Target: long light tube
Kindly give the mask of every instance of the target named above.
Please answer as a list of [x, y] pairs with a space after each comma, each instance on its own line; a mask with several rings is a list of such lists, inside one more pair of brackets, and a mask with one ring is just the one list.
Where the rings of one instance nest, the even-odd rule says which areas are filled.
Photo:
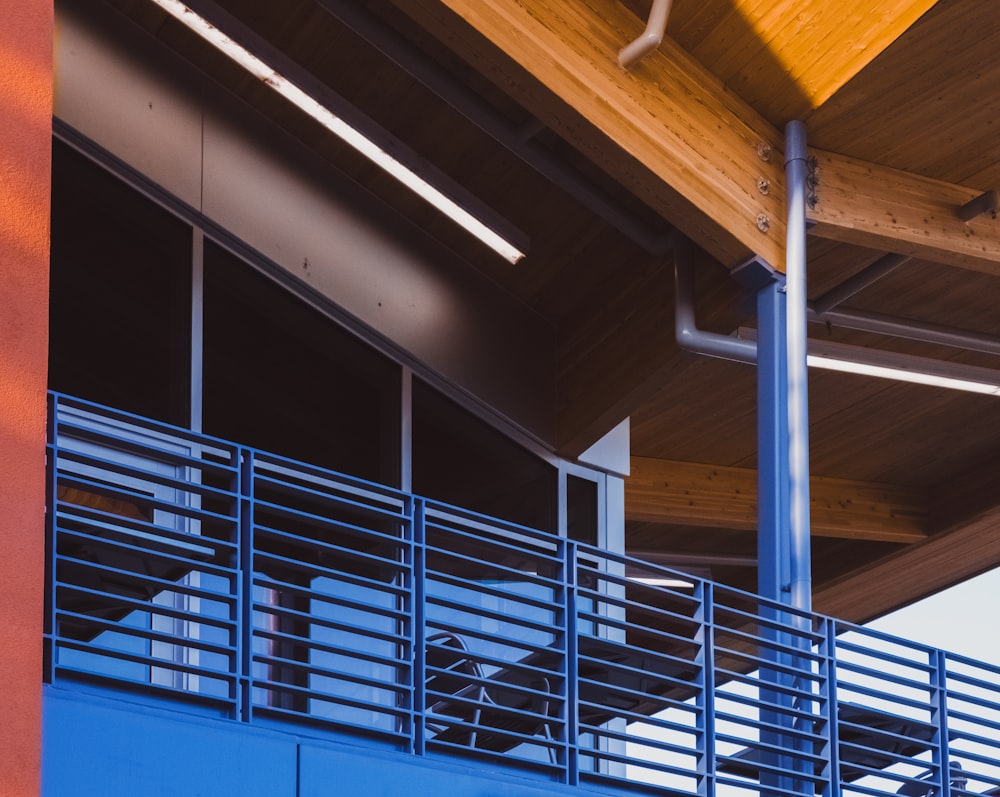
[[810, 341], [809, 366], [829, 370], [888, 379], [987, 395], [1000, 396], [1000, 372], [989, 369], [944, 362], [936, 363], [923, 358], [875, 350], [866, 350], [866, 362], [858, 361], [858, 348], [845, 346], [843, 352], [832, 348], [834, 344], [816, 344]]
[[[857, 346], [813, 339], [808, 339], [807, 366], [833, 371], [905, 382], [986, 395], [1000, 396], [1000, 370]], [[757, 329], [741, 327], [735, 333], [738, 338], [756, 341]]]
[[523, 251], [474, 215], [306, 92], [179, 0], [153, 0], [153, 2], [232, 60], [263, 82], [343, 141], [465, 229], [512, 264], [517, 263], [526, 255]]

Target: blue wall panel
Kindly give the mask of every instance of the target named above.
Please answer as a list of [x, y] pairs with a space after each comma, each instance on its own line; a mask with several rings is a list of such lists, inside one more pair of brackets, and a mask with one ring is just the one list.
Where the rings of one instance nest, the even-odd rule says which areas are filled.
[[46, 687], [43, 720], [43, 797], [225, 797], [230, 794], [245, 797], [296, 797], [296, 737], [261, 732], [223, 720], [202, 719], [127, 703], [85, 696]]
[[259, 729], [224, 719], [193, 715], [112, 698], [49, 686], [44, 688], [43, 797], [335, 797], [363, 795], [378, 797], [548, 797], [604, 793], [543, 781], [533, 782], [508, 770], [484, 764], [467, 766], [439, 759], [422, 759], [395, 752], [325, 741], [281, 730]]
[[379, 797], [552, 797], [559, 794], [580, 796], [595, 793], [555, 783], [531, 783], [506, 770], [485, 765], [468, 769], [430, 760], [380, 753], [369, 755], [317, 745], [303, 744], [300, 749], [300, 797], [330, 797], [334, 795], [371, 795]]

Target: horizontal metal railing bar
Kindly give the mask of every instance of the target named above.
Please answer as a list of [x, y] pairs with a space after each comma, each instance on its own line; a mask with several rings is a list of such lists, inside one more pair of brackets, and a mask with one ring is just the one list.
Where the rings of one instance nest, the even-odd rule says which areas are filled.
[[[757, 626], [776, 634], [781, 634], [798, 640], [802, 650], [807, 651], [825, 641], [825, 635], [821, 632], [812, 629], [813, 618], [785, 610], [777, 617], [768, 617], [762, 613], [772, 607], [761, 605], [754, 611], [716, 604], [713, 607], [714, 613], [712, 625], [732, 631], [750, 626]], [[792, 620], [798, 619], [808, 623], [810, 628], [802, 628], [792, 624], [788, 619], [783, 619], [784, 614]], [[722, 621], [727, 615], [731, 615], [745, 622], [737, 623], [733, 621], [726, 622]], [[756, 636], [764, 638], [759, 632]]]
[[732, 744], [764, 751], [768, 751], [794, 758], [822, 763], [825, 759], [817, 753], [795, 747], [783, 747], [777, 743], [770, 743], [759, 738], [757, 732], [772, 734], [776, 738], [786, 739], [795, 744], [807, 744], [811, 746], [822, 743], [824, 739], [822, 734], [809, 729], [803, 729], [796, 724], [784, 725], [780, 723], [757, 720], [751, 722], [746, 718], [725, 714], [720, 716], [721, 720], [754, 732], [754, 736], [748, 738], [733, 732], [716, 731], [716, 743]]
[[[57, 456], [57, 470], [62, 475], [80, 475], [78, 471], [66, 465], [71, 462], [102, 473], [122, 475], [172, 489], [211, 498], [232, 499], [236, 497], [232, 489], [217, 487], [200, 479], [183, 478], [146, 467], [139, 467], [133, 463], [101, 457], [94, 453], [78, 450], [61, 443], [52, 446]], [[181, 454], [174, 455], [161, 449], [141, 446], [132, 453], [142, 454], [150, 465], [169, 465], [173, 467], [183, 466], [201, 477], [203, 471], [207, 471], [209, 476], [222, 477], [234, 483], [238, 472], [236, 468], [209, 462], [197, 456]], [[110, 437], [110, 441], [117, 442], [117, 438]]]
[[[108, 544], [100, 546], [97, 550], [112, 551], [133, 555], [142, 554], [150, 554], [160, 561], [169, 562], [188, 573], [197, 572], [232, 582], [235, 576], [232, 570], [210, 562], [170, 555], [160, 551], [139, 549], [129, 546]], [[56, 551], [56, 561], [70, 563], [83, 569], [121, 576], [138, 582], [147, 583], [169, 589], [178, 586], [183, 590], [188, 587], [179, 584], [176, 580], [164, 579], [136, 570], [132, 570], [105, 564], [89, 559], [78, 558], [71, 552]], [[212, 591], [213, 595], [229, 595], [232, 593], [221, 593]], [[89, 539], [88, 535], [80, 535], [85, 539]]]
[[186, 702], [195, 701], [202, 704], [231, 707], [236, 705], [236, 680], [224, 680], [218, 676], [196, 673], [192, 674], [228, 690], [229, 694], [221, 695], [208, 690], [196, 691], [182, 687], [166, 685], [124, 676], [106, 674], [98, 671], [88, 670], [70, 665], [57, 664], [56, 668], [59, 674], [79, 681], [96, 682], [106, 686], [110, 680], [123, 685], [126, 690], [166, 697], [168, 699], [182, 699]]
[[[187, 441], [213, 445], [222, 448], [236, 448], [235, 444], [210, 435], [148, 418], [128, 411], [97, 403], [65, 393], [49, 390], [48, 395], [54, 406], [58, 408], [66, 407], [84, 411], [104, 419], [113, 419], [123, 421], [129, 425], [169, 432], [172, 435]], [[66, 423], [65, 416], [57, 413], [57, 420], [60, 425]]]
[[[96, 527], [87, 522], [84, 529], [66, 527], [61, 523], [68, 518], [61, 515], [55, 519], [61, 548], [75, 544], [92, 546], [89, 550], [99, 550], [148, 554], [162, 561], [173, 562], [182, 567], [210, 571], [222, 577], [232, 577], [236, 570], [212, 559], [232, 558], [236, 552], [232, 549], [222, 551], [221, 557], [212, 545], [202, 545], [202, 537], [193, 534], [180, 538], [171, 537], [160, 540], [154, 539], [152, 533], [141, 532], [142, 545], [120, 538], [137, 536], [125, 530]], [[176, 553], [178, 548], [183, 549], [188, 556]], [[191, 556], [191, 552], [206, 554], [200, 557]], [[93, 533], [98, 529], [106, 533]]]
[[[425, 701], [427, 716], [435, 719], [462, 720], [447, 712], [433, 710], [435, 706], [446, 706], [453, 710], [465, 707], [473, 712], [478, 711], [495, 716], [525, 718], [540, 723], [563, 723], [556, 716], [538, 711], [506, 705], [493, 701], [487, 702], [478, 695], [470, 695], [463, 690], [455, 692], [427, 689]], [[524, 688], [504, 687], [505, 694], [517, 694], [521, 698], [537, 698], [542, 703], [552, 696], [543, 691]], [[496, 726], [480, 721], [463, 720], [465, 727], [478, 728], [489, 728], [492, 732]], [[489, 679], [470, 678], [470, 686]], [[494, 681], [492, 688], [497, 687]]]
[[[196, 615], [177, 609], [152, 603], [147, 600], [134, 599], [115, 593], [110, 593], [56, 580], [54, 586], [58, 595], [59, 591], [102, 598], [113, 598], [116, 606], [130, 607], [135, 611], [182, 620], [187, 620], [196, 617], [198, 622], [215, 627], [224, 628], [231, 628], [235, 626], [235, 621], [228, 619], [214, 618], [209, 615]], [[57, 611], [66, 611], [61, 608]], [[126, 626], [115, 626], [117, 628]]]
[[[234, 607], [237, 601], [236, 596], [228, 592], [220, 592], [175, 581], [166, 580], [128, 570], [124, 570], [84, 559], [80, 559], [63, 554], [57, 554], [56, 563], [63, 562], [73, 564], [86, 571], [126, 577], [130, 580], [134, 580], [144, 585], [153, 585], [163, 587], [157, 593], [167, 591]], [[57, 579], [57, 585], [67, 588], [75, 586], [73, 582]], [[107, 591], [100, 593], [109, 597], [117, 597], [119, 593]]]
[[[426, 598], [429, 611], [433, 607], [454, 610], [459, 612], [514, 625], [521, 629], [528, 629], [541, 632], [555, 633], [552, 622], [538, 621], [527, 618], [513, 615], [497, 610], [488, 610], [442, 596], [430, 595]], [[506, 637], [495, 631], [490, 633], [490, 638], [502, 642], [518, 642], [515, 638]], [[476, 634], [475, 628], [465, 627], [464, 632]], [[434, 621], [433, 612], [429, 612], [429, 623]], [[549, 610], [556, 611], [555, 607], [548, 606]]]
[[[195, 650], [229, 658], [235, 655], [237, 650], [235, 646], [207, 641], [194, 637], [179, 637], [172, 633], [154, 631], [150, 629], [119, 625], [109, 621], [97, 620], [91, 625], [104, 626], [120, 635], [151, 642], [159, 642], [181, 648]], [[69, 645], [81, 650], [95, 651], [102, 651], [108, 654], [114, 653], [116, 658], [121, 649], [95, 645], [77, 640], [72, 640]], [[88, 616], [60, 610], [57, 615], [58, 619], [66, 618], [75, 619], [92, 619]], [[144, 660], [155, 661], [149, 654]], [[224, 671], [212, 669], [214, 673], [220, 674]]]
[[[534, 537], [525, 537], [525, 530], [520, 527], [509, 530], [502, 526], [478, 527], [474, 530], [465, 528], [453, 528], [442, 526], [425, 517], [425, 537], [428, 547], [444, 551], [459, 547], [460, 543], [471, 544], [479, 550], [486, 549], [505, 552], [524, 557], [529, 557], [534, 561], [554, 567], [561, 567], [564, 559], [562, 546], [557, 537], [550, 537], [548, 541]], [[449, 541], [446, 546], [437, 540]], [[497, 558], [495, 553], [491, 558]]]
[[[841, 740], [839, 743], [841, 767], [847, 767], [858, 773], [893, 779], [901, 777], [889, 767], [895, 764], [911, 764], [923, 766], [927, 766], [928, 762], [921, 760], [915, 760], [913, 757], [880, 748], [875, 748], [861, 744]], [[882, 766], [866, 764], [861, 756], [850, 757], [845, 751], [856, 751], [864, 755], [873, 750], [877, 752]], [[937, 749], [937, 745], [930, 745], [931, 750]]]
[[[854, 653], [868, 660], [874, 660], [881, 664], [889, 663], [926, 674], [934, 671], [935, 667], [930, 658], [931, 651], [921, 646], [915, 646], [912, 651], [915, 654], [921, 654], [923, 660], [908, 657], [880, 649], [862, 647], [859, 643], [838, 637], [837, 644], [838, 652], [842, 654], [847, 653]], [[845, 663], [854, 663], [850, 658], [844, 658]], [[902, 647], [899, 640], [896, 640], [896, 647]]]
[[[633, 628], [641, 627], [655, 634], [659, 629], [647, 625], [643, 626], [627, 620], [629, 609], [635, 605], [625, 602], [616, 602], [605, 597], [601, 598], [596, 594], [583, 590], [578, 590], [578, 603], [582, 600], [589, 600], [599, 604], [604, 609], [613, 609], [624, 612], [625, 617], [619, 618], [583, 608], [578, 608], [578, 616], [585, 621], [614, 626], [621, 629], [626, 627]], [[642, 606], [643, 614], [661, 618], [666, 622], [691, 629], [693, 633], [700, 629], [703, 625], [692, 618], [656, 607]], [[678, 636], [673, 632], [669, 632], [671, 636]]]
[[[326, 643], [311, 637], [303, 637], [293, 634], [265, 629], [255, 628], [253, 635], [255, 639], [266, 639], [270, 641], [283, 642], [309, 646], [310, 652], [327, 653], [341, 655], [347, 658], [366, 661], [382, 666], [405, 669], [411, 666], [410, 661], [399, 656], [389, 656], [366, 652], [360, 649], [347, 647], [342, 644]], [[397, 644], [408, 647], [407, 640], [403, 637], [382, 640], [390, 644]]]
[[[671, 774], [683, 774], [690, 777], [694, 774], [689, 770], [685, 770], [671, 765], [667, 762], [660, 762], [648, 759], [637, 760], [626, 753], [618, 753], [611, 750], [588, 749], [580, 751], [581, 756], [598, 761], [628, 765], [635, 765], [655, 771]], [[608, 772], [590, 771], [581, 768], [580, 777], [589, 781], [614, 781], [631, 783], [636, 786], [644, 785], [632, 781], [626, 777], [613, 775]], [[607, 734], [602, 733], [600, 738], [608, 738], [617, 741], [629, 741], [631, 737], [608, 730]]]
[[[958, 696], [967, 694], [960, 689], [961, 685], [981, 690], [990, 691], [996, 694], [1000, 699], [1000, 668], [994, 670], [987, 670], [987, 674], [991, 674], [994, 678], [993, 682], [980, 677], [954, 670], [949, 667], [946, 672], [949, 693]], [[949, 661], [949, 665], [953, 663]]]
[[[433, 676], [444, 676], [450, 681], [462, 682], [463, 690], [470, 686], [494, 690], [498, 693], [513, 693], [546, 698], [560, 704], [566, 701], [561, 695], [548, 689], [533, 686], [520, 682], [509, 681], [492, 675], [475, 675], [470, 672], [461, 672], [445, 667], [427, 664], [425, 668], [428, 674], [427, 683], [433, 683]], [[528, 667], [518, 670], [522, 675], [537, 676], [540, 682], [545, 682], [552, 672]], [[455, 692], [444, 692], [429, 685], [426, 690], [427, 694], [452, 695], [458, 697]], [[515, 665], [515, 662], [507, 662], [495, 660], [482, 662], [493, 665]], [[505, 673], [516, 671], [511, 667], [503, 666], [500, 672]]]
[[[295, 498], [301, 499], [300, 491], [293, 495], [271, 495], [260, 490], [259, 485], [254, 484], [254, 492], [257, 512], [265, 512], [322, 528], [336, 528], [393, 539], [393, 537], [380, 532], [367, 525], [361, 525], [333, 517], [332, 512], [351, 513], [364, 517], [367, 521], [392, 524], [405, 528], [410, 525], [410, 518], [393, 507], [385, 508], [363, 502], [359, 500], [325, 495], [317, 493], [308, 497], [314, 501], [321, 502], [331, 514], [318, 514], [295, 504]], [[260, 482], [260, 476], [253, 481]], [[285, 500], [279, 502], [279, 497]]]
[[630, 631], [637, 634], [663, 641], [665, 643], [676, 643], [686, 647], [701, 647], [694, 636], [685, 636], [669, 631], [629, 621], [626, 616], [620, 618], [595, 614], [591, 612], [583, 612], [577, 611], [578, 625], [582, 623], [596, 626], [607, 632], [617, 632], [623, 635]]
[[[254, 654], [253, 662], [293, 672], [298, 676], [316, 677], [338, 682], [345, 682], [400, 695], [409, 694], [409, 687], [396, 681], [384, 680], [301, 660], [266, 654]], [[339, 694], [333, 690], [324, 690], [314, 684], [309, 684], [310, 697], [327, 696]], [[368, 701], [359, 701], [365, 705], [373, 705]], [[255, 683], [259, 684], [261, 679], [256, 679]], [[402, 663], [394, 666], [403, 667]]]
[[[718, 708], [718, 703], [734, 703], [747, 706], [756, 709], [762, 706], [768, 711], [775, 713], [781, 713], [800, 720], [819, 721], [823, 719], [822, 714], [818, 712], [814, 713], [801, 708], [796, 708], [795, 703], [791, 706], [761, 701], [759, 697], [750, 695], [744, 695], [733, 692], [732, 693], [718, 694], [716, 698], [716, 716], [724, 716], [739, 719], [733, 715], [729, 715]], [[804, 701], [818, 710], [825, 701], [821, 697], [804, 693], [802, 697]], [[773, 692], [778, 692], [787, 696], [794, 696], [786, 690], [771, 689], [770, 685], [760, 685], [761, 690]]]
[[[469, 612], [483, 617], [513, 623], [539, 631], [552, 630], [553, 622], [545, 620], [535, 620], [529, 617], [515, 616], [508, 611], [497, 609], [486, 609], [464, 601], [459, 597], [452, 598], [438, 592], [430, 591], [435, 587], [449, 586], [469, 589], [469, 581], [430, 569], [425, 572], [428, 588], [427, 603], [431, 605]], [[473, 591], [478, 595], [489, 596], [515, 604], [526, 612], [532, 610], [557, 615], [561, 612], [565, 611], [565, 607], [553, 601], [524, 595], [483, 584]]]
[[[268, 539], [299, 543], [314, 553], [321, 552], [344, 557], [350, 561], [368, 562], [391, 569], [406, 570], [407, 566], [397, 558], [389, 558], [337, 544], [277, 529], [257, 522], [254, 526], [255, 538], [255, 549], [259, 555], [275, 555], [263, 550], [261, 543]], [[395, 548], [398, 555], [407, 547], [406, 543], [397, 539], [385, 537], [381, 541]], [[335, 567], [309, 563], [309, 567], [324, 567], [331, 572], [339, 572]], [[373, 534], [368, 536], [378, 541], [378, 536]], [[292, 557], [283, 557], [290, 560]]]
[[[438, 724], [447, 726], [449, 731], [456, 728], [466, 731], [471, 735], [481, 733], [517, 741], [518, 744], [526, 744], [553, 749], [562, 748], [562, 742], [539, 735], [472, 721], [446, 714], [439, 714], [428, 711], [426, 715], [428, 725]], [[546, 724], [551, 724], [553, 718], [537, 713], [516, 711], [502, 706], [488, 705], [489, 714], [508, 716], [515, 720], [526, 720], [537, 722], [540, 727]], [[429, 735], [426, 743], [438, 745], [456, 745], [469, 752], [481, 752], [496, 756], [494, 751], [478, 748]]]
[[296, 486], [293, 482], [285, 482], [291, 478], [307, 478], [310, 484], [316, 485], [318, 481], [355, 494], [368, 496], [369, 501], [377, 499], [398, 504], [402, 507], [407, 507], [412, 499], [411, 495], [396, 488], [312, 464], [282, 456], [271, 452], [253, 449], [245, 449], [254, 453], [254, 476]]
[[[262, 486], [271, 489], [263, 491], [266, 495], [272, 492], [284, 499], [315, 500], [353, 510], [365, 515], [378, 517], [388, 520], [405, 521], [409, 519], [405, 494], [388, 493], [376, 491], [377, 485], [365, 482], [361, 489], [358, 482], [349, 482], [345, 476], [328, 471], [301, 472], [295, 474], [296, 479], [309, 480], [305, 484], [289, 481], [293, 474], [282, 473], [283, 478], [262, 472], [258, 467], [253, 471], [254, 493], [262, 492]], [[328, 490], [320, 490], [316, 479], [327, 481]], [[272, 500], [274, 508], [286, 505]]]
[[[933, 711], [935, 707], [930, 697], [926, 702], [920, 701], [906, 697], [895, 692], [889, 692], [862, 684], [851, 682], [844, 682], [838, 679], [837, 688], [839, 692], [848, 692], [856, 695], [869, 697], [893, 705], [917, 710], [926, 713]], [[854, 697], [850, 700], [854, 702]]]
[[[520, 569], [503, 564], [499, 561], [499, 557], [471, 556], [455, 551], [428, 544], [426, 548], [427, 557], [448, 562], [457, 568], [463, 565], [486, 566], [492, 574], [508, 574], [512, 580], [535, 584], [553, 589], [563, 587], [562, 582], [554, 577]], [[440, 565], [435, 562], [435, 566], [428, 565], [429, 571], [442, 577], [461, 578], [441, 569]], [[520, 552], [520, 557], [531, 556], [525, 552]], [[467, 583], [469, 579], [462, 579]]]
[[797, 682], [815, 685], [824, 682], [823, 674], [801, 667], [797, 667], [792, 663], [784, 663], [779, 660], [764, 658], [746, 651], [715, 645], [713, 652], [716, 662], [716, 670], [720, 673], [745, 680], [749, 683], [759, 682], [761, 678], [748, 675], [759, 670], [793, 677]]
[[[459, 564], [486, 565], [499, 572], [507, 572], [520, 579], [542, 583], [559, 583], [556, 578], [537, 571], [547, 569], [556, 573], [561, 565], [558, 560], [554, 561], [531, 550], [526, 550], [511, 544], [499, 544], [492, 542], [478, 546], [477, 555], [462, 554], [458, 544], [448, 545], [449, 540], [442, 541], [427, 534], [425, 547], [428, 553]], [[536, 566], [536, 571], [524, 570], [503, 564], [504, 558], [514, 558]]]
[[[556, 664], [561, 665], [565, 658], [565, 652], [555, 647], [529, 643], [519, 638], [501, 636], [495, 633], [484, 632], [476, 629], [465, 629], [451, 622], [447, 626], [428, 621], [428, 629], [439, 629], [487, 642], [500, 646], [525, 652], [524, 656], [518, 659], [497, 656], [478, 650], [474, 652], [474, 658], [482, 665], [493, 666], [499, 669], [517, 671], [545, 676], [564, 676], [561, 670], [534, 665], [529, 660], [533, 656], [554, 658]], [[430, 642], [428, 646], [436, 643]]]
[[[103, 533], [99, 536], [91, 535], [92, 540], [102, 540], [113, 539], [112, 535], [140, 539], [147, 545], [162, 545], [166, 542], [174, 546], [212, 548], [216, 556], [222, 555], [235, 556], [238, 547], [235, 541], [207, 534], [197, 534], [160, 525], [150, 521], [129, 517], [98, 509], [61, 501], [56, 501], [56, 521], [70, 521], [86, 528], [101, 529]], [[59, 532], [73, 534], [85, 534], [80, 529], [60, 526]], [[235, 519], [227, 521], [223, 519], [218, 525], [231, 525], [235, 536]]]
[[[266, 569], [263, 565], [269, 564], [280, 567], [285, 567], [297, 573], [325, 577], [336, 576], [337, 580], [358, 586], [377, 589], [386, 594], [394, 594], [404, 597], [408, 590], [404, 587], [395, 585], [389, 582], [350, 573], [342, 569], [338, 570], [319, 564], [306, 563], [301, 560], [257, 549], [254, 553], [255, 562], [262, 563], [260, 570]], [[299, 585], [274, 578], [263, 573], [255, 574], [255, 583], [268, 587], [268, 583], [285, 588], [292, 589]], [[409, 572], [405, 564], [383, 560], [399, 576]]]
[[[404, 642], [406, 638], [402, 633], [384, 632], [376, 628], [361, 626], [330, 617], [326, 617], [279, 604], [271, 604], [256, 600], [253, 604], [254, 611], [262, 614], [279, 616], [332, 630], [341, 630], [361, 635], [366, 634], [374, 638], [389, 642]], [[395, 609], [341, 599], [338, 603], [342, 606], [356, 609], [385, 619], [402, 623], [408, 619], [408, 615], [401, 609]], [[255, 581], [256, 584], [269, 584], [272, 582], [263, 582]]]
[[558, 550], [565, 545], [565, 541], [559, 539], [546, 532], [512, 521], [487, 515], [471, 509], [423, 497], [427, 525], [435, 528], [446, 529], [456, 528], [445, 524], [458, 524], [466, 531], [476, 530], [499, 534], [508, 539], [514, 535], [533, 541], [534, 546], [541, 546], [552, 551]]
[[[222, 446], [180, 436], [175, 427], [166, 427], [162, 430], [152, 426], [136, 426], [139, 431], [155, 431], [163, 436], [163, 440], [150, 442], [135, 440], [60, 418], [58, 422], [58, 437], [47, 444], [59, 457], [112, 472], [130, 472], [152, 481], [162, 478], [171, 478], [166, 474], [120, 461], [100, 458], [95, 454], [77, 449], [66, 441], [73, 441], [104, 446], [110, 450], [131, 454], [149, 462], [177, 467], [184, 467], [222, 479], [234, 479], [238, 471], [236, 445]], [[174, 442], [186, 442], [197, 448], [199, 453], [187, 453], [168, 446]]]
[[[409, 728], [395, 729], [379, 728], [367, 723], [352, 722], [345, 719], [325, 716], [321, 714], [309, 714], [299, 711], [270, 705], [254, 704], [254, 714], [273, 718], [279, 722], [289, 722], [299, 725], [308, 725], [326, 729], [332, 727], [336, 728], [341, 732], [355, 732], [359, 737], [376, 738], [383, 740], [398, 740], [404, 742], [413, 735]], [[398, 722], [406, 719], [406, 714], [390, 715], [380, 711], [379, 713]], [[333, 705], [334, 701], [324, 699], [320, 701], [327, 705]]]
[[[406, 537], [396, 534], [386, 534], [370, 528], [288, 506], [275, 503], [266, 499], [258, 498], [255, 501], [255, 513], [266, 516], [271, 514], [328, 531], [352, 532], [357, 535], [369, 537], [389, 543], [405, 541]], [[381, 520], [403, 527], [408, 526], [408, 521], [398, 516], [373, 510], [370, 514], [381, 516]], [[346, 506], [353, 510], [364, 505], [337, 504], [340, 509]], [[310, 537], [299, 535], [304, 539], [311, 539]], [[270, 530], [277, 531], [274, 527], [270, 526]]]
[[[583, 718], [586, 713], [583, 709], [589, 709], [598, 714], [610, 714], [617, 720], [647, 723], [650, 718], [649, 714], [639, 711], [635, 711], [618, 706], [611, 706], [605, 703], [579, 698], [578, 702], [580, 709], [578, 713], [580, 717], [579, 725], [580, 731], [596, 732], [602, 730], [606, 724], [606, 720], [596, 724], [585, 722]], [[628, 697], [655, 698], [657, 705], [661, 704], [666, 708], [683, 708], [685, 703], [668, 697], [651, 695], [623, 688], [608, 689], [608, 694]], [[605, 683], [581, 679], [581, 684], [600, 687], [607, 687]]]
[[[210, 520], [229, 524], [234, 520], [232, 515], [221, 514], [208, 510], [175, 502], [138, 491], [117, 487], [112, 487], [104, 482], [65, 472], [58, 472], [57, 479], [59, 484], [85, 490], [89, 489], [114, 497], [127, 503], [137, 504], [155, 510], [160, 510], [166, 513], [192, 519]], [[82, 506], [59, 498], [58, 502], [61, 507], [77, 507]]]
[[[687, 659], [670, 654], [636, 647], [624, 642], [580, 633], [578, 647], [585, 649], [577, 655], [581, 663], [590, 663], [600, 666], [612, 666], [618, 671], [627, 672], [638, 675], [647, 672], [645, 670], [622, 663], [611, 662], [604, 658], [587, 655], [585, 651], [589, 642], [605, 650], [617, 647], [624, 651], [642, 651], [643, 660], [662, 665], [669, 668], [679, 668], [685, 670], [694, 670], [697, 677], [703, 672], [703, 666], [693, 659]], [[683, 683], [692, 684], [692, 679], [684, 679]]]
[[852, 676], [859, 676], [864, 679], [872, 679], [920, 691], [928, 691], [933, 688], [929, 680], [918, 680], [883, 669], [861, 665], [847, 661], [838, 660], [838, 676], [841, 683], [848, 684], [853, 683]]
[[[235, 683], [236, 679], [230, 672], [190, 664], [174, 660], [153, 657], [148, 655], [143, 655], [70, 640], [65, 640], [63, 644], [64, 648], [69, 648], [101, 658], [112, 659], [116, 661], [128, 661], [148, 667], [199, 676], [214, 681], [222, 683]], [[92, 672], [96, 675], [103, 675], [98, 671]], [[109, 677], [117, 678], [117, 674]], [[57, 663], [58, 667], [65, 666]]]
[[[334, 696], [328, 693], [316, 692], [313, 688], [300, 686], [258, 677], [254, 679], [253, 687], [263, 691], [295, 696], [308, 700], [315, 700], [340, 706], [361, 709], [391, 717], [404, 718], [410, 716], [409, 710], [394, 705], [362, 700], [343, 695]], [[327, 717], [319, 717], [313, 714], [306, 715], [305, 711], [275, 706], [255, 700], [254, 707], [270, 710], [276, 710], [308, 719], [315, 719], [342, 724], [354, 724]]]
[[268, 522], [277, 516], [300, 523], [304, 520], [311, 524], [311, 528], [341, 534], [347, 539], [364, 539], [389, 546], [404, 548], [409, 544], [407, 533], [409, 522], [395, 518], [390, 518], [389, 522], [400, 527], [399, 531], [388, 533], [333, 518], [315, 515], [290, 508], [278, 506], [258, 499], [255, 503], [256, 516], [254, 524], [258, 534], [263, 533], [283, 536], [287, 538], [311, 544], [322, 541], [311, 535], [279, 528]]
[[424, 499], [424, 522], [428, 539], [436, 536], [457, 538], [490, 545], [511, 546], [520, 551], [527, 551], [542, 560], [549, 560], [554, 564], [561, 563], [565, 555], [566, 541], [551, 534], [461, 508]]

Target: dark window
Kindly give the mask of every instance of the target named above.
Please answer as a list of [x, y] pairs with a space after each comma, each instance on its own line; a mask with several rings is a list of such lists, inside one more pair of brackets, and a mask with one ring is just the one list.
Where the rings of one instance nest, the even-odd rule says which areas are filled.
[[516, 444], [424, 383], [414, 379], [413, 392], [412, 451], [413, 491], [418, 494], [545, 531], [556, 532], [557, 472], [555, 468]]
[[218, 246], [206, 243], [204, 290], [203, 428], [207, 433], [384, 484], [398, 485], [400, 368], [320, 313]]
[[191, 232], [189, 227], [88, 160], [58, 142], [53, 147], [49, 384], [52, 389], [178, 425], [188, 424], [190, 339]]
[[567, 475], [567, 537], [578, 542], [597, 546], [598, 542], [599, 519], [598, 514], [598, 492], [597, 485], [594, 481], [571, 475]]

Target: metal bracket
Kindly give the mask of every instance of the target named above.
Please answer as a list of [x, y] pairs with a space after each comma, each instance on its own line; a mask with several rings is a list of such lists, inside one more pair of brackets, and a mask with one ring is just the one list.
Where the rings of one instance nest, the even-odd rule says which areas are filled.
[[806, 183], [807, 195], [806, 199], [810, 209], [815, 209], [818, 202], [817, 186], [819, 185], [819, 181], [817, 171], [818, 162], [815, 156], [809, 156], [807, 159], [807, 166]]
[[979, 195], [957, 209], [957, 214], [959, 218], [966, 222], [970, 221], [977, 216], [987, 213], [990, 213], [992, 219], [997, 219], [998, 203], [998, 194], [996, 190], [992, 190]]

